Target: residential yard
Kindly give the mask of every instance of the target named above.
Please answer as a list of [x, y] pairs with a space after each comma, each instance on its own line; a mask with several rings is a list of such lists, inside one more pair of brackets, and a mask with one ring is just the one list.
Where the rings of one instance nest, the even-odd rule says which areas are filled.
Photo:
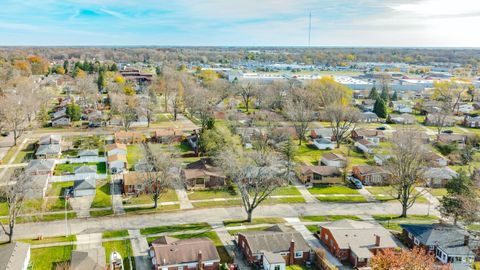
[[300, 217], [300, 220], [304, 222], [324, 222], [340, 220], [347, 219], [355, 220], [359, 220], [361, 219], [357, 216], [351, 215], [326, 215], [324, 216], [304, 216]]
[[250, 228], [245, 229], [233, 230], [228, 230], [228, 232], [230, 235], [234, 235], [238, 233], [252, 231], [263, 231], [271, 227], [269, 226], [264, 226], [260, 227]]
[[41, 239], [42, 240], [36, 239], [29, 239], [17, 240], [19, 241], [27, 243], [34, 245], [43, 244], [53, 243], [62, 242], [72, 242], [76, 241], [76, 236], [74, 235], [70, 235], [67, 237], [62, 236], [54, 237], [49, 237]]
[[106, 163], [104, 162], [100, 162], [96, 163], [75, 163], [61, 164], [57, 164], [55, 167], [54, 174], [56, 175], [60, 175], [69, 173], [73, 173], [75, 168], [77, 167], [86, 166], [96, 166], [97, 168], [97, 173], [100, 174], [106, 174]]
[[140, 231], [142, 235], [147, 235], [165, 233], [169, 233], [183, 231], [187, 231], [206, 230], [210, 230], [211, 226], [207, 223], [194, 223], [190, 224], [176, 225], [168, 226], [150, 227], [141, 229]]
[[[394, 196], [395, 192], [391, 186], [370, 186], [365, 188], [374, 196], [374, 198], [380, 201], [391, 202], [398, 202]], [[426, 203], [430, 202], [423, 196], [420, 196], [420, 197], [416, 199], [416, 203]], [[416, 194], [418, 193], [415, 189], [414, 193]]]
[[132, 255], [132, 249], [130, 240], [122, 240], [118, 241], [114, 241], [104, 242], [102, 244], [105, 249], [106, 261], [106, 262], [108, 266], [110, 254], [114, 251], [115, 251], [119, 252], [122, 257], [123, 261], [124, 269], [127, 270], [131, 270], [130, 265], [130, 259], [131, 257], [131, 262], [134, 270], [134, 261]]
[[110, 194], [110, 185], [105, 179], [104, 181], [100, 181], [97, 183], [96, 192], [94, 199], [92, 203], [91, 208], [98, 208], [111, 207], [112, 205], [112, 200]]
[[308, 190], [312, 195], [325, 194], [359, 194], [358, 190], [353, 189], [346, 186], [343, 186], [335, 185], [333, 186], [313, 187], [308, 189]]
[[311, 270], [315, 268], [309, 268], [305, 266], [295, 265], [289, 265], [291, 266], [286, 266], [286, 268], [284, 269], [289, 270]]
[[231, 190], [227, 188], [223, 188], [225, 189], [207, 190], [201, 190], [188, 192], [188, 198], [191, 200], [206, 200], [218, 198], [239, 198], [239, 195], [234, 191], [236, 190]]
[[144, 158], [144, 154], [142, 146], [139, 144], [133, 144], [127, 146], [127, 157], [128, 167], [129, 169], [133, 168], [134, 165], [142, 159]]
[[444, 188], [433, 188], [429, 190], [430, 194], [432, 194], [434, 196], [446, 196], [447, 194], [447, 190]]
[[[141, 194], [136, 197], [134, 196], [128, 198], [123, 201], [124, 204], [129, 205], [135, 205], [152, 204], [153, 206], [153, 200], [151, 195], [147, 194]], [[176, 193], [175, 190], [169, 190], [161, 196], [159, 200], [159, 202], [174, 202], [178, 201], [178, 198]]]
[[[30, 144], [29, 144], [24, 148], [20, 151], [14, 160], [13, 163], [25, 163], [34, 158], [34, 151], [35, 145], [36, 144], [32, 143]], [[6, 161], [8, 161], [7, 159]]]
[[[65, 202], [64, 198], [65, 190], [70, 187], [73, 186], [73, 182], [55, 182], [57, 183], [52, 183], [46, 193], [48, 198], [44, 199], [47, 200], [45, 210], [47, 211], [64, 210], [65, 208]], [[67, 204], [67, 209], [71, 209], [70, 204]]]
[[305, 199], [301, 196], [297, 197], [293, 197], [277, 198], [268, 198], [263, 202], [266, 204], [286, 204], [301, 203], [305, 203]]
[[179, 210], [180, 208], [179, 204], [175, 204], [173, 205], [160, 205], [155, 209], [152, 207], [139, 207], [125, 208], [125, 210], [127, 213], [138, 214], [148, 214], [155, 213], [172, 211]]
[[232, 227], [245, 225], [249, 225], [268, 224], [282, 224], [286, 221], [282, 218], [272, 217], [270, 218], [253, 218], [251, 223], [250, 221], [250, 223], [245, 220], [227, 220], [223, 221], [224, 225], [227, 227]]
[[301, 194], [295, 186], [290, 185], [288, 186], [283, 186], [276, 189], [271, 195], [272, 196], [291, 196], [296, 195], [301, 196]]
[[434, 216], [420, 215], [410, 215], [406, 218], [399, 218], [398, 215], [371, 215], [377, 221], [384, 227], [389, 230], [398, 231], [402, 230], [400, 226], [402, 224], [429, 224], [438, 222], [438, 217]]
[[31, 249], [31, 259], [32, 269], [47, 269], [45, 270], [56, 269], [56, 265], [61, 265], [69, 261], [71, 257], [72, 250], [74, 246], [68, 245], [66, 246], [52, 247]]
[[192, 205], [196, 208], [212, 208], [225, 207], [238, 206], [242, 205], [242, 201], [238, 198], [238, 199], [227, 200], [223, 201], [211, 201], [197, 202], [193, 202]]
[[346, 203], [351, 202], [367, 202], [367, 200], [365, 197], [361, 196], [324, 196], [326, 197], [320, 196], [315, 197], [320, 201], [325, 202], [342, 202]]

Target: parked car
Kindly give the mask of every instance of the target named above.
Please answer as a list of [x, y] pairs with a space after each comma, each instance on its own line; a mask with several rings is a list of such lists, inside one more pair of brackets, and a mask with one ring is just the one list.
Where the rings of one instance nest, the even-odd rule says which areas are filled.
[[363, 187], [362, 182], [358, 179], [352, 176], [348, 176], [347, 178], [347, 182], [353, 187], [356, 189], [362, 189]]
[[386, 127], [385, 126], [381, 126], [375, 129], [379, 130], [386, 130]]
[[443, 131], [442, 132], [442, 133], [447, 134], [451, 134], [454, 132], [451, 130], [445, 130]]

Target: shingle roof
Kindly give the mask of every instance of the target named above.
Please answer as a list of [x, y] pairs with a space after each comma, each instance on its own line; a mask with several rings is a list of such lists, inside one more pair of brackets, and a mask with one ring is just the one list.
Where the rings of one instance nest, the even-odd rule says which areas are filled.
[[[437, 246], [450, 255], [473, 255], [472, 249], [480, 248], [480, 240], [475, 238], [475, 237], [466, 231], [453, 225], [439, 224], [400, 224], [401, 227], [415, 236], [423, 245], [430, 246]], [[465, 246], [465, 236], [469, 236], [469, 245]]]
[[339, 154], [331, 153], [324, 153], [326, 154], [322, 154], [321, 158], [324, 159], [322, 158], [333, 161], [338, 160], [346, 160], [345, 157]]
[[106, 257], [105, 250], [102, 246], [101, 248], [97, 248], [85, 250], [77, 251], [79, 250], [72, 251], [71, 261], [70, 266], [70, 270], [86, 270], [84, 269], [93, 270], [104, 270], [105, 268]]
[[61, 135], [57, 134], [52, 134], [50, 135], [42, 136], [39, 140], [38, 144], [41, 145], [55, 144], [59, 144], [61, 141]]
[[378, 166], [362, 165], [358, 165], [354, 167], [357, 168], [360, 173], [364, 175], [375, 174], [387, 174], [388, 172], [384, 169]]
[[27, 256], [30, 245], [20, 242], [15, 242], [1, 246], [0, 247], [0, 269], [9, 270], [22, 270]]
[[308, 165], [300, 167], [300, 171], [302, 174], [311, 173], [313, 173], [312, 172], [322, 176], [341, 175], [341, 174], [340, 170], [336, 167], [332, 166], [311, 166]]
[[61, 146], [58, 144], [50, 144], [48, 145], [40, 145], [35, 154], [38, 155], [54, 154], [58, 154], [61, 153]]
[[107, 152], [112, 150], [117, 149], [127, 150], [127, 146], [124, 144], [119, 143], [115, 143], [113, 144], [109, 144], [105, 146], [105, 149]]
[[85, 166], [75, 167], [74, 170], [74, 174], [92, 174], [97, 172], [97, 167], [94, 165], [90, 165], [92, 166]]
[[203, 159], [198, 161], [188, 164], [184, 170], [185, 177], [188, 181], [188, 179], [193, 179], [202, 177], [207, 176], [222, 177], [226, 177], [223, 173], [219, 168], [212, 166], [209, 164], [209, 160], [205, 159]]
[[200, 251], [203, 261], [219, 261], [220, 257], [214, 244], [211, 239], [205, 238], [177, 239], [167, 236], [163, 236], [152, 242], [151, 246], [154, 252], [157, 264], [160, 266], [197, 262], [199, 253]]
[[[373, 256], [369, 249], [380, 248], [395, 248], [397, 245], [390, 232], [383, 227], [375, 223], [351, 220], [345, 219], [347, 220], [339, 220], [319, 226], [329, 230], [337, 243], [340, 249], [352, 249], [358, 257], [367, 258]], [[380, 236], [380, 246], [375, 246], [376, 236]]]
[[276, 253], [285, 252], [289, 250], [292, 239], [295, 243], [295, 251], [301, 251], [305, 252], [310, 250], [309, 246], [306, 242], [301, 234], [297, 232], [267, 231], [246, 231], [238, 234], [244, 236], [253, 254], [258, 253], [262, 253], [266, 251]]
[[83, 156], [98, 156], [99, 151], [97, 150], [99, 149], [85, 149], [87, 150], [83, 150], [79, 151], [78, 156], [82, 157]]
[[94, 178], [89, 178], [82, 180], [78, 180], [74, 181], [74, 184], [73, 189], [76, 190], [82, 190], [95, 189], [96, 187], [96, 179]]
[[30, 161], [26, 169], [26, 170], [28, 173], [38, 171], [53, 171], [55, 164], [54, 160], [50, 159], [41, 159], [39, 160], [35, 159]]
[[432, 168], [429, 168], [424, 172], [424, 176], [428, 179], [434, 178], [443, 179], [452, 179], [452, 178], [457, 176], [459, 174], [452, 169], [448, 167], [430, 167]]

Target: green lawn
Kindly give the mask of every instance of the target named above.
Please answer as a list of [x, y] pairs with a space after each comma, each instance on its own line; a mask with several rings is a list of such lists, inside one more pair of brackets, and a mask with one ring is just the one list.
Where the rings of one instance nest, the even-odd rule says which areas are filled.
[[310, 193], [314, 195], [321, 194], [359, 194], [358, 190], [353, 189], [345, 186], [327, 186], [323, 187], [313, 187], [308, 189]]
[[242, 205], [242, 201], [239, 199], [233, 199], [235, 200], [217, 201], [195, 202], [191, 204], [196, 208], [212, 208], [225, 207], [240, 206]]
[[[124, 204], [131, 205], [132, 205], [153, 204], [153, 200], [151, 195], [147, 194], [141, 194], [136, 197], [131, 197], [124, 201]], [[176, 193], [175, 190], [169, 190], [161, 196], [159, 200], [159, 202], [173, 202], [178, 201], [178, 198]]]
[[300, 220], [304, 222], [323, 222], [340, 220], [344, 219], [359, 220], [361, 219], [357, 216], [351, 215], [326, 215], [324, 216], [304, 216], [300, 217]]
[[144, 151], [141, 145], [137, 144], [132, 144], [134, 145], [128, 145], [127, 148], [127, 157], [128, 167], [131, 168], [139, 161], [144, 158]]
[[22, 163], [27, 162], [30, 160], [34, 158], [34, 152], [35, 144], [28, 144], [26, 148], [22, 149], [18, 154], [14, 160], [13, 163]]
[[110, 238], [125, 237], [129, 235], [128, 231], [126, 230], [117, 230], [115, 231], [107, 231], [102, 233], [102, 238], [107, 239], [105, 238]]
[[56, 265], [66, 262], [70, 260], [73, 246], [64, 246], [43, 248], [33, 249], [31, 251], [31, 259], [30, 261], [33, 266], [33, 269], [42, 269], [48, 270], [55, 269]]
[[94, 209], [91, 209], [90, 212], [90, 216], [93, 217], [101, 217], [114, 215], [114, 211], [112, 209], [104, 210], [98, 210], [94, 211]]
[[155, 209], [152, 207], [141, 207], [125, 208], [125, 212], [135, 214], [147, 214], [163, 212], [174, 211], [180, 209], [179, 203], [174, 205], [160, 205]]
[[305, 266], [295, 265], [289, 265], [291, 266], [286, 266], [286, 268], [284, 269], [289, 270], [311, 270], [315, 268], [309, 268]]
[[227, 227], [232, 227], [244, 225], [248, 225], [267, 224], [282, 224], [286, 221], [282, 218], [272, 217], [270, 218], [254, 218], [253, 217], [252, 222], [248, 223], [246, 220], [227, 220], [223, 221], [224, 225]]
[[86, 166], [96, 166], [97, 168], [97, 173], [100, 174], [106, 174], [106, 163], [104, 162], [100, 162], [96, 163], [78, 163], [60, 164], [56, 164], [54, 174], [57, 175], [61, 175], [65, 173], [73, 173], [75, 168], [77, 167]]
[[14, 155], [17, 150], [18, 150], [19, 146], [17, 145], [18, 146], [13, 146], [9, 149], [5, 155], [0, 161], [3, 161], [0, 164], [7, 164]]
[[469, 225], [466, 227], [470, 230], [476, 231], [480, 231], [480, 224], [470, 224], [472, 225]]
[[380, 222], [381, 225], [386, 229], [395, 231], [400, 232], [402, 231], [401, 224], [430, 224], [433, 222], [425, 222], [427, 221], [421, 222], [391, 222], [385, 221], [387, 222]]
[[115, 241], [103, 242], [102, 246], [105, 248], [106, 262], [108, 266], [110, 255], [113, 251], [115, 251], [119, 252], [122, 257], [123, 261], [124, 269], [127, 270], [131, 270], [130, 266], [130, 262], [129, 258], [131, 257], [133, 269], [134, 269], [134, 260], [132, 256], [132, 249], [130, 240], [122, 240], [118, 241]]
[[[70, 187], [73, 186], [73, 182], [55, 182], [57, 183], [52, 183], [50, 188], [47, 191], [47, 196], [50, 198], [44, 198], [47, 200], [46, 205], [46, 211], [64, 210], [65, 208], [65, 201], [63, 197], [65, 193], [65, 190]], [[67, 203], [67, 209], [71, 210], [71, 205]]]
[[305, 225], [305, 226], [310, 232], [314, 234], [318, 232], [319, 231], [319, 227], [316, 225]]
[[141, 229], [140, 231], [142, 235], [147, 235], [165, 233], [169, 233], [182, 231], [203, 230], [207, 230], [211, 229], [211, 226], [207, 223], [193, 223], [191, 224], [176, 225], [168, 226], [164, 226], [145, 228]]
[[102, 181], [97, 183], [96, 192], [94, 199], [92, 203], [91, 208], [98, 208], [111, 207], [112, 205], [112, 200], [110, 194], [110, 184], [106, 181]]
[[276, 198], [268, 198], [263, 202], [266, 204], [288, 204], [301, 203], [305, 203], [305, 199], [303, 197], [299, 196], [300, 197], [294, 197]]
[[373, 218], [378, 221], [394, 221], [396, 222], [410, 220], [418, 220], [433, 221], [437, 221], [439, 218], [435, 216], [431, 215], [427, 216], [428, 215], [408, 215], [408, 217], [406, 218], [399, 218], [398, 215], [372, 215]]
[[41, 239], [42, 240], [36, 239], [29, 239], [17, 240], [19, 241], [27, 243], [34, 245], [43, 244], [53, 243], [62, 242], [72, 242], [76, 241], [76, 236], [74, 235], [70, 235], [67, 237], [63, 236], [53, 237], [49, 237]]
[[191, 200], [205, 200], [217, 198], [238, 198], [239, 196], [236, 192], [225, 188], [226, 189], [208, 190], [201, 190], [190, 192], [188, 194], [188, 198]]
[[284, 196], [293, 195], [297, 195], [301, 196], [301, 194], [295, 186], [289, 185], [290, 186], [285, 186], [277, 188], [271, 195], [272, 196]]
[[[391, 186], [372, 186], [370, 187], [366, 187], [366, 188], [375, 198], [376, 199], [380, 201], [392, 201], [396, 202], [397, 200], [392, 195], [396, 193], [395, 192]], [[421, 196], [415, 200], [418, 203], [428, 203], [428, 200], [423, 196]], [[416, 194], [418, 193], [415, 189], [414, 192]]]
[[319, 200], [325, 202], [367, 202], [366, 198], [362, 196], [332, 196], [322, 197], [318, 196], [320, 197], [315, 197]]
[[447, 194], [447, 190], [444, 188], [433, 188], [428, 191], [434, 196], [446, 196]]

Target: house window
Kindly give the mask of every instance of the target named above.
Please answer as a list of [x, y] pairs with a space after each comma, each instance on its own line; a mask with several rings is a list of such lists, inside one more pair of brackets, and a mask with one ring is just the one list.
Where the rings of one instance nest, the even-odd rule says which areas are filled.
[[178, 270], [183, 270], [185, 268], [182, 266], [178, 266]]
[[301, 251], [296, 251], [295, 254], [295, 258], [302, 258], [303, 256], [303, 252]]
[[328, 240], [328, 234], [325, 234], [325, 240], [329, 241]]
[[274, 270], [280, 270], [280, 268], [281, 270], [280, 265], [275, 265]]
[[420, 243], [418, 239], [416, 238], [414, 238], [414, 243], [415, 245], [419, 245]]

